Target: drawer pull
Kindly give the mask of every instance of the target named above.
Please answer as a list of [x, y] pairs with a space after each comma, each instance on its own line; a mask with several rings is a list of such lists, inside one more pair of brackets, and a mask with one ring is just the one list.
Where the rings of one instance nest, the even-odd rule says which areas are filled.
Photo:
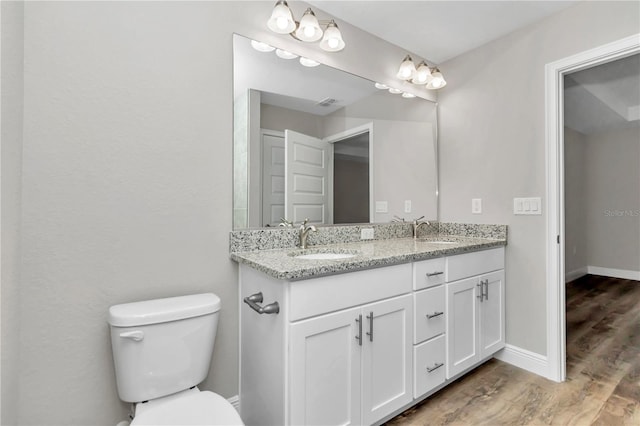
[[435, 312], [432, 314], [426, 314], [426, 318], [429, 319], [436, 317], [437, 317], [444, 314], [444, 312]]
[[373, 320], [374, 318], [373, 313], [371, 310], [370, 315], [367, 315], [366, 318], [369, 319], [369, 324], [370, 330], [371, 331], [366, 333], [369, 337], [370, 342], [373, 342]]
[[280, 309], [277, 301], [267, 305], [261, 306], [258, 304], [263, 302], [263, 296], [261, 292], [260, 292], [244, 298], [244, 303], [248, 304], [253, 310], [260, 314], [278, 314]]
[[359, 341], [358, 342], [359, 346], [362, 346], [362, 315], [360, 314], [358, 318], [355, 319], [355, 320], [358, 324], [358, 335], [354, 338]]
[[426, 273], [427, 278], [428, 277], [431, 277], [441, 275], [445, 272], [442, 271], [440, 271], [436, 272]]
[[427, 372], [430, 373], [443, 366], [445, 364], [443, 363], [436, 363], [435, 362], [434, 367], [431, 368], [427, 367]]
[[482, 303], [484, 295], [484, 290], [483, 281], [479, 282], [481, 283], [476, 284], [477, 287], [479, 287], [480, 291], [479, 295], [476, 296]]

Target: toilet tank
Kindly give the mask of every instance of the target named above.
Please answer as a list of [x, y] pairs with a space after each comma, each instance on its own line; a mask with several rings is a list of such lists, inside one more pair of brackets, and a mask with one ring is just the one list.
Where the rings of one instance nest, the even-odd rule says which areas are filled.
[[126, 402], [139, 402], [153, 399], [181, 391], [197, 385], [205, 379], [209, 370], [216, 333], [220, 300], [214, 293], [192, 295], [152, 300], [110, 306], [108, 322], [110, 326], [112, 347], [119, 398]]

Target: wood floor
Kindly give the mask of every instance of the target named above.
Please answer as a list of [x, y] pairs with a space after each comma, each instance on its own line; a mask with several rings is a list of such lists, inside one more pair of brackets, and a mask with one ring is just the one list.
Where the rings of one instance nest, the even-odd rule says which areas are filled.
[[389, 421], [388, 425], [632, 425], [640, 426], [640, 282], [589, 275], [567, 284], [567, 382], [556, 383], [497, 360], [492, 360], [414, 407]]

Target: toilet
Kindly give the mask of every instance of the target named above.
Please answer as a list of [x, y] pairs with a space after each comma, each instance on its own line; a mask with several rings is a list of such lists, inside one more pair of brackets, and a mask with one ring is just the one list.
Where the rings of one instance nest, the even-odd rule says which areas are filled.
[[219, 297], [211, 293], [207, 293], [122, 304], [110, 307], [108, 319], [110, 330], [118, 394], [121, 400], [135, 404], [134, 415], [130, 425], [243, 425], [242, 420], [232, 405], [224, 397], [209, 391], [200, 391], [196, 386], [206, 378], [209, 370], [217, 328], [218, 316], [221, 303]]

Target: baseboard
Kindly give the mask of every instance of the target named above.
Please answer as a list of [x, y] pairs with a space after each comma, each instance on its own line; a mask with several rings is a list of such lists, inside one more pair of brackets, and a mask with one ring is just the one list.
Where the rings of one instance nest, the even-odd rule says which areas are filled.
[[566, 273], [565, 276], [565, 282], [570, 282], [588, 274], [588, 267], [586, 266]]
[[240, 407], [240, 403], [239, 396], [237, 395], [235, 396], [233, 396], [227, 399], [230, 404], [239, 412]]
[[543, 377], [547, 377], [548, 367], [547, 357], [512, 345], [507, 344], [504, 349], [499, 352], [495, 355], [495, 358]]
[[604, 276], [623, 279], [636, 280], [640, 281], [640, 271], [626, 270], [620, 269], [608, 268], [593, 266], [588, 266], [587, 270], [589, 274]]

